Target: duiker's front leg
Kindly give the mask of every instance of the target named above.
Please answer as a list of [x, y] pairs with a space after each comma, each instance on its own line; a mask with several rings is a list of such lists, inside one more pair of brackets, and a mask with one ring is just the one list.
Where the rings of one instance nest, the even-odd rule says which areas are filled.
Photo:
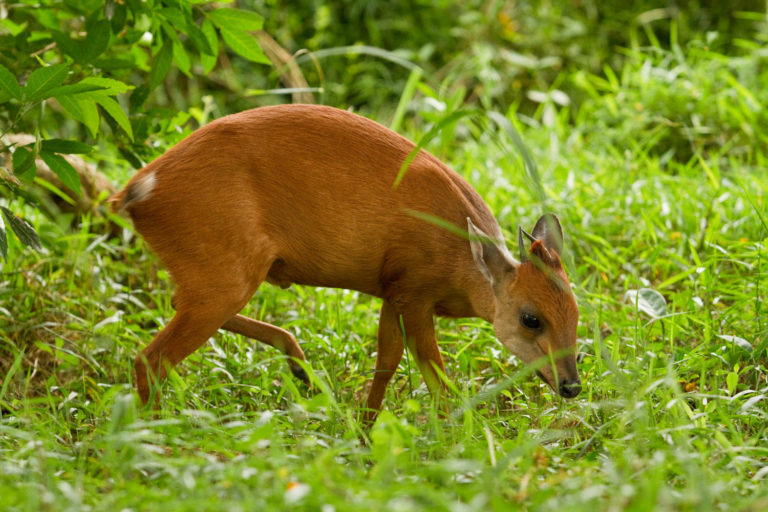
[[403, 312], [403, 321], [408, 347], [417, 364], [429, 390], [434, 397], [440, 397], [445, 391], [444, 375], [445, 370], [442, 358], [440, 354], [435, 334], [433, 316], [432, 311], [416, 311]]
[[367, 408], [364, 419], [366, 425], [372, 424], [375, 420], [381, 405], [387, 386], [398, 366], [404, 351], [403, 337], [400, 327], [399, 316], [395, 309], [385, 300], [382, 304], [378, 332], [378, 348], [376, 364], [376, 370], [368, 397]]

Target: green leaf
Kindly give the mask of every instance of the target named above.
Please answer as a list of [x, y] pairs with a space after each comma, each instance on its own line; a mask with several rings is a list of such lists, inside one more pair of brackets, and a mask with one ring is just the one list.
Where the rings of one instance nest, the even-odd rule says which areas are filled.
[[35, 341], [35, 346], [42, 351], [49, 354], [53, 355], [54, 353], [54, 348], [50, 344], [42, 342], [43, 341]]
[[115, 6], [111, 16], [107, 16], [106, 7], [105, 10], [105, 16], [110, 22], [112, 28], [112, 32], [116, 34], [120, 33], [125, 25], [127, 14], [127, 9], [124, 3], [121, 2]]
[[22, 99], [22, 90], [13, 74], [0, 63], [0, 90], [8, 93], [12, 97], [18, 100]]
[[32, 100], [43, 99], [48, 97], [46, 93], [59, 86], [67, 76], [69, 68], [66, 64], [59, 64], [50, 66], [39, 68], [32, 72], [28, 78], [25, 90], [27, 100]]
[[149, 95], [150, 91], [148, 84], [139, 85], [132, 93], [129, 98], [131, 110], [135, 111], [139, 109], [143, 106], [147, 99]]
[[51, 33], [51, 36], [56, 44], [63, 54], [67, 55], [78, 62], [83, 60], [84, 49], [82, 44], [78, 41], [73, 40], [68, 34], [56, 30]]
[[36, 19], [35, 21], [44, 27], [49, 30], [55, 30], [60, 27], [61, 21], [57, 13], [58, 9], [52, 9], [54, 8], [47, 9], [43, 8], [42, 1], [34, 6], [35, 12], [34, 16]]
[[666, 315], [667, 311], [667, 306], [666, 301], [663, 296], [658, 291], [648, 288], [642, 288], [638, 290], [629, 290], [625, 293], [624, 300], [630, 304], [637, 307], [638, 310], [643, 312], [656, 319]]
[[47, 93], [52, 97], [57, 97], [71, 95], [75, 95], [87, 92], [92, 92], [104, 90], [105, 87], [93, 84], [89, 84], [81, 82], [57, 87]]
[[113, 95], [125, 93], [134, 88], [135, 87], [115, 79], [99, 77], [87, 77], [78, 83], [95, 86], [99, 86], [105, 90], [98, 92], [110, 95]]
[[98, 59], [94, 65], [104, 71], [109, 72], [127, 70], [133, 69], [137, 67], [137, 60], [133, 54], [123, 54], [119, 56], [102, 57]]
[[264, 17], [254, 12], [231, 8], [219, 8], [208, 13], [209, 18], [220, 30], [229, 30], [237, 32], [243, 32], [260, 30], [263, 26]]
[[236, 53], [253, 62], [270, 64], [269, 60], [263, 52], [255, 39], [249, 32], [262, 29], [264, 17], [254, 12], [230, 8], [221, 8], [208, 13], [208, 17], [219, 30], [224, 41]]
[[220, 28], [221, 35], [225, 42], [230, 48], [243, 57], [251, 61], [259, 63], [272, 64], [263, 52], [254, 37], [247, 32], [239, 31], [235, 31], [225, 28]]
[[171, 42], [172, 46], [172, 53], [173, 57], [172, 61], [176, 63], [177, 68], [188, 77], [191, 77], [190, 71], [191, 63], [190, 59], [180, 39], [175, 26], [167, 22], [162, 23], [163, 32], [166, 36], [166, 40]]
[[54, 153], [73, 154], [86, 154], [92, 152], [92, 146], [78, 141], [59, 139], [48, 139], [41, 142], [41, 150]]
[[185, 18], [183, 13], [179, 9], [172, 7], [165, 7], [156, 12], [160, 14], [176, 28], [184, 33], [186, 33], [187, 20]]
[[131, 140], [133, 140], [133, 131], [129, 119], [116, 100], [107, 96], [96, 98], [97, 103], [103, 107], [107, 112], [128, 135]]
[[81, 193], [81, 186], [78, 174], [72, 165], [62, 156], [48, 151], [41, 151], [40, 156], [49, 167], [61, 180], [64, 185], [78, 195]]
[[7, 260], [7, 250], [8, 252], [7, 236], [5, 230], [5, 225], [3, 221], [1, 216], [0, 218], [0, 255], [2, 255], [3, 260]]
[[201, 54], [201, 60], [206, 74], [212, 70], [218, 59], [218, 40], [215, 28], [210, 19], [206, 18], [203, 23], [201, 30], [207, 41], [212, 51], [211, 55]]
[[182, 71], [186, 76], [191, 77], [190, 70], [191, 64], [190, 59], [186, 51], [183, 46], [180, 42], [173, 42], [173, 59], [176, 63], [180, 71]]
[[[212, 46], [204, 33], [195, 24], [190, 24], [187, 28], [187, 35], [201, 55], [205, 55], [212, 56], [213, 54]], [[210, 25], [210, 21], [206, 19], [204, 23], [208, 22]], [[215, 31], [214, 36], [215, 38]]]
[[99, 116], [98, 109], [94, 101], [88, 101], [80, 98], [81, 94], [77, 96], [64, 96], [56, 97], [59, 103], [70, 116], [84, 124], [88, 129], [93, 138], [98, 134], [99, 124]]
[[91, 63], [107, 49], [111, 35], [111, 25], [109, 21], [103, 19], [94, 22], [88, 29], [84, 47], [83, 62]]
[[4, 28], [14, 37], [18, 36], [21, 33], [27, 28], [28, 24], [26, 21], [20, 24], [14, 23], [11, 19], [6, 17], [0, 21], [0, 27]]
[[173, 46], [171, 40], [166, 40], [162, 47], [156, 56], [155, 61], [152, 66], [150, 77], [150, 88], [153, 89], [161, 83], [167, 74], [171, 67], [173, 56]]
[[411, 72], [401, 95], [390, 126], [390, 130], [397, 132], [399, 129], [405, 114], [406, 109], [415, 94], [416, 88], [420, 81], [423, 74], [422, 68], [414, 68]]
[[12, 159], [14, 171], [14, 174], [21, 179], [27, 179], [27, 173], [30, 173], [29, 180], [33, 177], [36, 170], [35, 163], [34, 153], [28, 149], [23, 147], [17, 147], [14, 152]]
[[0, 206], [0, 209], [6, 221], [23, 245], [30, 247], [37, 250], [43, 249], [40, 241], [39, 237], [32, 226], [24, 220], [16, 215], [8, 209]]

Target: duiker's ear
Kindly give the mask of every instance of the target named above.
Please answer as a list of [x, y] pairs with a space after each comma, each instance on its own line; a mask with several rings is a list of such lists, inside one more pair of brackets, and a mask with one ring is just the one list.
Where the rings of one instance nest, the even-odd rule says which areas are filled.
[[549, 213], [540, 217], [537, 222], [532, 231], [532, 235], [535, 239], [540, 240], [548, 251], [554, 249], [558, 254], [562, 254], [563, 248], [563, 232], [559, 220], [556, 215]]
[[470, 239], [470, 245], [473, 257], [476, 264], [481, 273], [485, 276], [492, 286], [501, 281], [502, 278], [515, 270], [512, 259], [509, 255], [505, 245], [501, 242], [491, 239], [481, 230], [474, 225], [468, 216], [468, 231]]

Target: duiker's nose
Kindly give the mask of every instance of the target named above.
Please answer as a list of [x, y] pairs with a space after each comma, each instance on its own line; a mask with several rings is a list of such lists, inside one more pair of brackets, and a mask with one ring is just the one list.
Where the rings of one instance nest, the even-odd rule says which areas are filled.
[[560, 381], [559, 392], [560, 395], [565, 398], [573, 398], [577, 396], [581, 390], [581, 386], [580, 381], [577, 377], [576, 379], [564, 379]]

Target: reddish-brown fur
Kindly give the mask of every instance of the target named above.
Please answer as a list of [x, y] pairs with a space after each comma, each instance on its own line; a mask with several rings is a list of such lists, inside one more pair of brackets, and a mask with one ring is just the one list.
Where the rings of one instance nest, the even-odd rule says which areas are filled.
[[[402, 318], [408, 344], [431, 390], [438, 391], [442, 385], [438, 373], [444, 370], [433, 327], [433, 316], [477, 316], [493, 322], [502, 342], [528, 363], [558, 349], [575, 349], [576, 304], [554, 247], [540, 246], [540, 256], [522, 264], [511, 258], [501, 243], [501, 231], [487, 205], [460, 176], [424, 150], [412, 162], [399, 186], [393, 187], [395, 177], [414, 144], [377, 123], [345, 111], [322, 106], [286, 105], [260, 108], [224, 117], [203, 127], [137, 173], [114, 199], [114, 207], [128, 211], [136, 228], [167, 267], [176, 283], [175, 316], [136, 360], [137, 390], [145, 403], [150, 397], [150, 380], [163, 379], [167, 365], [176, 365], [222, 327], [265, 342], [296, 359], [305, 359], [294, 337], [285, 330], [237, 315], [264, 280], [282, 286], [297, 284], [353, 289], [382, 298], [376, 371], [367, 404], [373, 418], [380, 405], [387, 385], [403, 354]], [[535, 309], [547, 326], [540, 333], [519, 333], [520, 312], [507, 306], [510, 301]], [[465, 229], [469, 218], [475, 228], [472, 242], [413, 215], [412, 211], [427, 213]], [[573, 352], [555, 362], [560, 379], [578, 382]], [[548, 364], [539, 369], [547, 383], [562, 390]], [[292, 361], [293, 372], [305, 378], [299, 365]], [[472, 254], [485, 248], [486, 261]], [[489, 270], [494, 279], [483, 277]]]

